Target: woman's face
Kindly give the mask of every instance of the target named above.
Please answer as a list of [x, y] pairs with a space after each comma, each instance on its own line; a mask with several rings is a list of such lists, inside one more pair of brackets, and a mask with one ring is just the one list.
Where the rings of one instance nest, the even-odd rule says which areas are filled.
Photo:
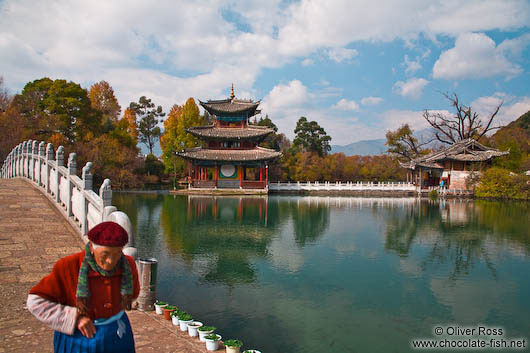
[[106, 271], [112, 270], [116, 265], [121, 257], [123, 247], [96, 246], [94, 247], [91, 243], [91, 249], [94, 256], [95, 260], [99, 267]]

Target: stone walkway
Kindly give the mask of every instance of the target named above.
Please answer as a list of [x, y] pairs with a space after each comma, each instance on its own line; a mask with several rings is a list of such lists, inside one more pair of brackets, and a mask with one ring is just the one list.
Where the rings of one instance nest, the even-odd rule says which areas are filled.
[[[50, 272], [55, 262], [61, 257], [80, 251], [84, 246], [78, 235], [50, 201], [28, 182], [22, 179], [0, 179], [0, 352], [53, 352], [53, 331], [39, 322], [26, 310], [25, 303], [29, 289], [39, 280]], [[196, 338], [189, 337], [186, 332], [180, 332], [170, 322], [155, 314], [133, 310], [128, 313], [134, 332], [137, 352], [167, 352], [192, 353], [207, 352], [205, 345]], [[221, 347], [218, 352], [225, 351]]]

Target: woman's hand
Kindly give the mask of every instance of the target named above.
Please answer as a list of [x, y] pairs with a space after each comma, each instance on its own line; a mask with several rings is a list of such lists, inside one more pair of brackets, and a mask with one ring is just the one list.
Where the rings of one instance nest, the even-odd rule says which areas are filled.
[[95, 327], [92, 321], [89, 317], [83, 316], [79, 316], [77, 322], [77, 327], [84, 336], [88, 338], [92, 338], [96, 331]]

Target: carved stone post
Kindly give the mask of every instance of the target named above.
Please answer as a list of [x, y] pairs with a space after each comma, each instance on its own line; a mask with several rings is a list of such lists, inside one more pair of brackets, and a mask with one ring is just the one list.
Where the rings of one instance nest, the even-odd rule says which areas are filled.
[[[99, 190], [99, 195], [102, 201], [102, 209], [105, 209], [105, 207], [111, 206], [112, 202], [112, 194], [111, 183], [110, 179], [105, 179]], [[102, 220], [100, 221], [104, 221], [104, 212], [102, 212]]]
[[43, 161], [45, 157], [45, 142], [43, 141], [39, 142], [38, 151], [39, 154], [37, 158], [38, 170], [37, 181], [38, 179], [38, 185], [41, 186], [43, 185], [42, 174], [43, 165]]
[[83, 190], [81, 192], [82, 197], [82, 201], [81, 206], [82, 204], [81, 219], [81, 232], [83, 236], [87, 235], [88, 231], [88, 201], [86, 197], [86, 191], [92, 190], [93, 182], [91, 171], [92, 163], [88, 161], [84, 167], [83, 166], [82, 173], [82, 186]]
[[16, 176], [20, 176], [20, 170], [21, 164], [20, 166], [21, 158], [21, 154], [22, 144], [20, 143], [16, 148], [16, 161], [15, 174]]
[[56, 152], [56, 162], [55, 167], [56, 167], [55, 171], [56, 185], [55, 195], [56, 201], [59, 205], [60, 203], [60, 186], [61, 176], [59, 168], [64, 166], [64, 148], [63, 146], [59, 146]]
[[75, 153], [70, 153], [69, 155], [68, 164], [67, 169], [68, 167], [67, 184], [67, 193], [66, 198], [67, 216], [70, 217], [73, 215], [72, 210], [72, 197], [73, 191], [72, 193], [73, 184], [71, 179], [72, 175], [76, 175], [77, 172], [76, 155]]
[[29, 147], [31, 143], [31, 140], [30, 140], [23, 142], [23, 176], [29, 178]]
[[49, 142], [46, 147], [46, 162], [45, 166], [46, 170], [45, 179], [45, 190], [48, 195], [51, 191], [50, 187], [51, 173], [51, 161], [53, 161], [53, 154], [54, 156], [53, 149], [53, 145]]
[[30, 167], [31, 179], [34, 183], [37, 179], [36, 174], [36, 166], [38, 158], [38, 143], [36, 140], [32, 141], [31, 160]]

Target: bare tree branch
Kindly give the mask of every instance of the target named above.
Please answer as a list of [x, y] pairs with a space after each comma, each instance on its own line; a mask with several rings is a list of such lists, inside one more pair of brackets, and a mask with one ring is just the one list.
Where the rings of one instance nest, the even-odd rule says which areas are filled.
[[489, 115], [485, 128], [482, 120], [477, 112], [473, 112], [471, 108], [461, 103], [456, 93], [451, 94], [443, 93], [444, 97], [449, 100], [451, 105], [455, 111], [455, 115], [451, 116], [446, 116], [441, 113], [432, 113], [427, 110], [424, 111], [423, 117], [435, 131], [435, 138], [440, 142], [446, 144], [452, 144], [462, 140], [472, 138], [479, 139], [491, 131], [501, 128], [503, 126], [492, 126], [493, 121], [497, 115], [503, 103], [502, 101], [495, 109], [493, 113]]

